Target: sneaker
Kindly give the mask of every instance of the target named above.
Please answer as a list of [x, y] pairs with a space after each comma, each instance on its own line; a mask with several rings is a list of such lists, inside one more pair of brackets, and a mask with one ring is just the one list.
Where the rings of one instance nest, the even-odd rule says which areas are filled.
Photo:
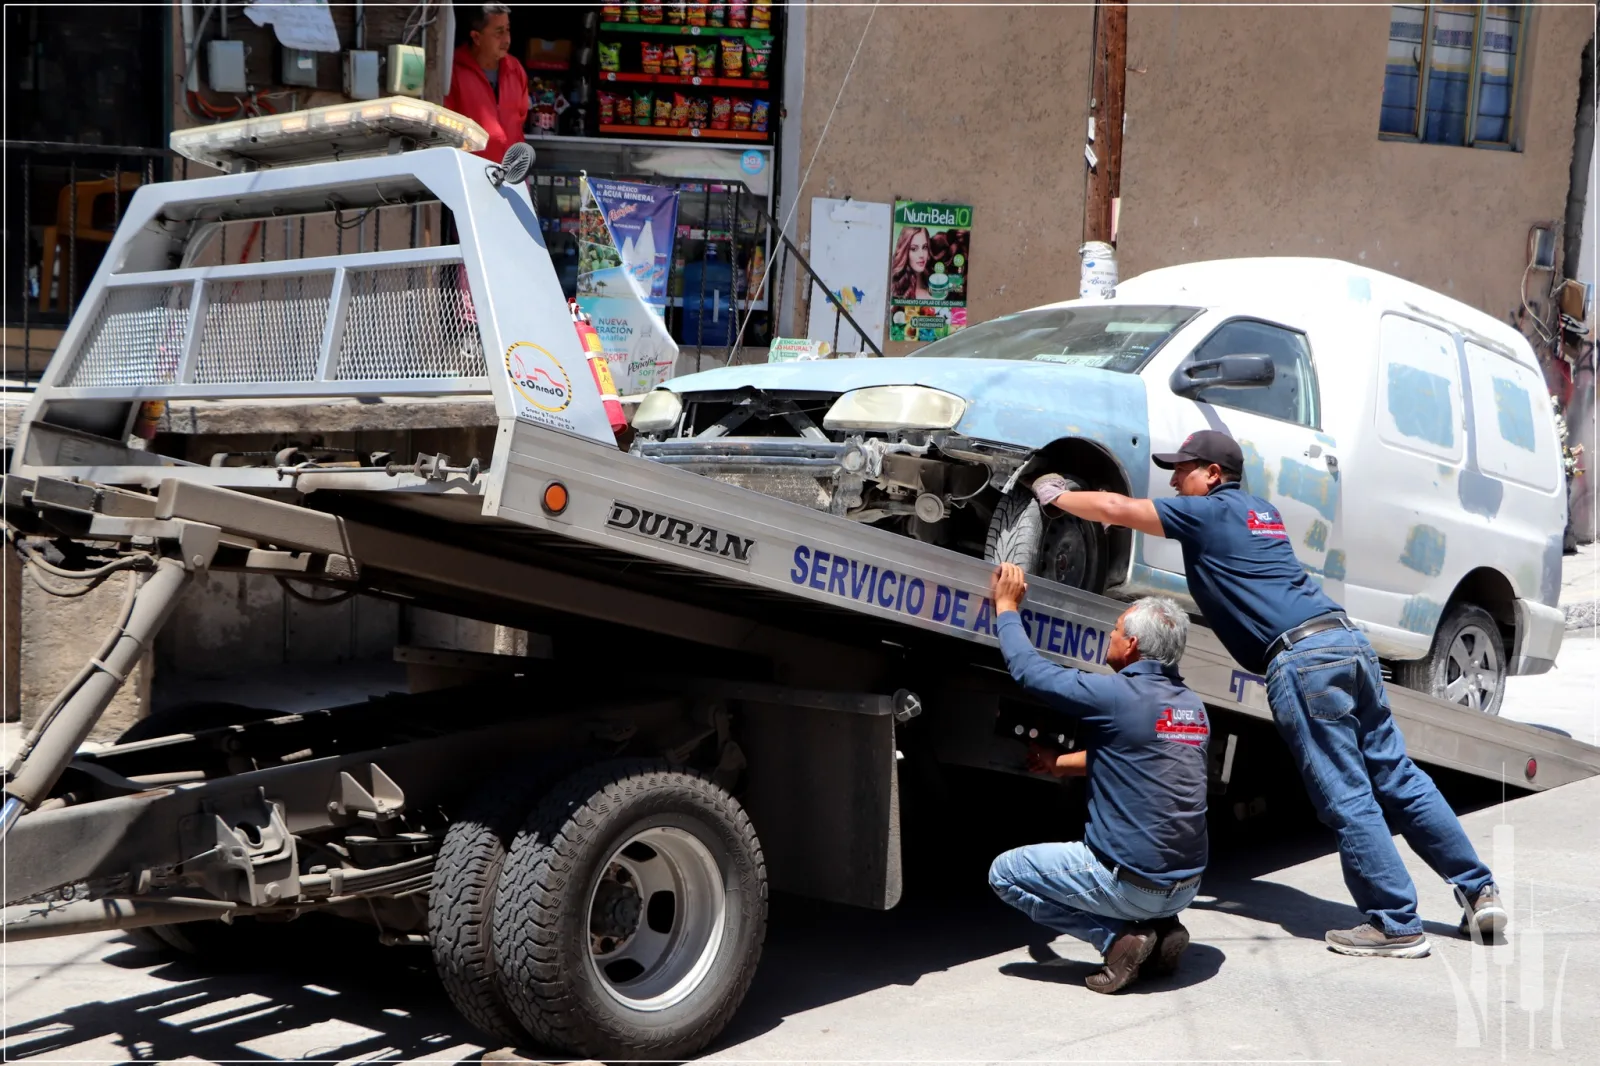
[[1347, 930], [1333, 930], [1325, 933], [1325, 940], [1330, 949], [1341, 954], [1363, 957], [1419, 958], [1429, 955], [1431, 947], [1425, 936], [1421, 933], [1402, 936], [1389, 936], [1369, 923]]
[[1157, 920], [1152, 924], [1158, 939], [1156, 949], [1141, 967], [1141, 977], [1168, 976], [1176, 972], [1182, 956], [1191, 942], [1189, 932], [1175, 916]]
[[1118, 992], [1138, 979], [1140, 968], [1156, 949], [1158, 936], [1150, 927], [1135, 927], [1127, 930], [1113, 941], [1105, 955], [1105, 963], [1101, 970], [1085, 978], [1085, 984], [1090, 990], [1105, 994]]
[[[1493, 943], [1498, 935], [1503, 932], [1508, 922], [1508, 914], [1501, 903], [1496, 886], [1490, 881], [1479, 893], [1475, 900], [1469, 903], [1461, 890], [1457, 889], [1456, 894], [1463, 907], [1463, 915], [1458, 928], [1461, 935], [1487, 943]], [[1477, 935], [1472, 936], [1474, 928]]]

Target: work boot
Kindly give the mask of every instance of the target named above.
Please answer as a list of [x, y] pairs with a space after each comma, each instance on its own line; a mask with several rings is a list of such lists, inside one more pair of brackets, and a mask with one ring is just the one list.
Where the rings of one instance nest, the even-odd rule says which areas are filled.
[[1330, 949], [1341, 954], [1364, 957], [1420, 958], [1429, 954], [1431, 947], [1425, 936], [1421, 933], [1401, 936], [1391, 936], [1367, 922], [1352, 929], [1328, 931], [1325, 935], [1325, 940]]
[[[1461, 935], [1470, 937], [1484, 943], [1493, 943], [1498, 935], [1506, 928], [1509, 916], [1501, 903], [1496, 886], [1491, 882], [1482, 888], [1475, 899], [1469, 902], [1461, 889], [1457, 888], [1455, 892], [1458, 900], [1463, 906], [1463, 914], [1458, 928]], [[1471, 936], [1475, 928], [1477, 936]]]
[[1137, 980], [1141, 966], [1155, 950], [1158, 940], [1156, 933], [1148, 927], [1133, 927], [1121, 934], [1112, 943], [1105, 954], [1105, 963], [1102, 970], [1085, 978], [1085, 986], [1095, 992], [1106, 994], [1118, 992]]
[[1154, 920], [1152, 926], [1158, 938], [1156, 949], [1141, 967], [1141, 977], [1168, 976], [1176, 972], [1182, 956], [1191, 941], [1189, 933], [1176, 916]]

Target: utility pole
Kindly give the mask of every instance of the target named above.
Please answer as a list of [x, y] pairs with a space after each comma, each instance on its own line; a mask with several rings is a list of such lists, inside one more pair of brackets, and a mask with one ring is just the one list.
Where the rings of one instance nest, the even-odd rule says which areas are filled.
[[1113, 242], [1113, 206], [1120, 196], [1120, 184], [1125, 102], [1127, 40], [1127, 4], [1121, 0], [1102, 0], [1096, 4], [1091, 97], [1093, 136], [1088, 146], [1095, 160], [1090, 169], [1086, 190], [1083, 241]]

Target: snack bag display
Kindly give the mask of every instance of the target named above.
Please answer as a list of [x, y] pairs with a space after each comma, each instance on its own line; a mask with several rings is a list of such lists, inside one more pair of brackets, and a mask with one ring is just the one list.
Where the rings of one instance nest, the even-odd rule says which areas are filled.
[[746, 130], [750, 129], [752, 117], [752, 101], [744, 99], [740, 99], [733, 102], [732, 117], [732, 128], [736, 130]]
[[598, 52], [600, 68], [602, 72], [616, 72], [620, 70], [620, 55], [621, 47], [620, 43], [599, 42], [598, 47]]
[[670, 125], [675, 128], [686, 128], [689, 124], [690, 101], [688, 97], [681, 93], [675, 93], [672, 104]]
[[622, 13], [624, 22], [631, 23], [635, 23], [639, 22], [640, 18], [639, 6], [636, 0], [627, 0], [624, 4]]
[[739, 78], [743, 75], [744, 43], [741, 38], [722, 38], [721, 43], [721, 52], [723, 76], [730, 78]]
[[614, 108], [616, 125], [629, 125], [633, 123], [634, 105], [634, 99], [628, 94], [624, 93], [614, 97]]
[[763, 3], [758, 0], [752, 4], [750, 25], [751, 29], [769, 29], [771, 24], [771, 3]]
[[654, 101], [654, 126], [665, 127], [670, 124], [673, 102], [664, 95]]
[[745, 57], [748, 76], [755, 79], [766, 79], [774, 39], [770, 37], [759, 37], [745, 40]]
[[681, 25], [685, 22], [686, 10], [687, 6], [684, 0], [675, 0], [666, 5], [666, 23], [670, 25]]
[[708, 18], [709, 26], [721, 28], [726, 26], [726, 4], [711, 4], [709, 10], [709, 14]]
[[623, 4], [605, 4], [601, 6], [601, 15], [602, 21], [614, 23], [622, 20], [623, 14]]
[[616, 99], [614, 95], [600, 90], [597, 94], [599, 109], [599, 120], [602, 125], [611, 125], [615, 124]]
[[655, 25], [662, 24], [664, 17], [664, 4], [642, 4], [640, 16], [643, 23]]
[[750, 127], [753, 131], [766, 132], [769, 124], [770, 105], [769, 101], [757, 99], [752, 102], [752, 111], [750, 123]]
[[688, 25], [703, 27], [708, 25], [708, 12], [706, 4], [692, 2], [687, 5], [686, 12], [686, 21]]
[[717, 57], [718, 47], [716, 43], [694, 45], [697, 61], [699, 75], [703, 77], [715, 77], [717, 70]]
[[634, 112], [635, 124], [641, 126], [648, 126], [652, 124], [652, 116], [654, 100], [654, 93], [644, 90], [637, 90], [634, 95]]
[[701, 129], [706, 128], [709, 122], [710, 104], [704, 97], [697, 97], [690, 100], [690, 108], [689, 125], [694, 128]]
[[685, 77], [695, 77], [697, 69], [697, 60], [694, 45], [676, 45], [673, 50], [677, 64], [679, 75]]
[[660, 50], [660, 58], [659, 65], [661, 73], [668, 75], [679, 75], [679, 69], [676, 50], [671, 46], [663, 45]]
[[735, 28], [745, 28], [749, 26], [750, 6], [748, 0], [733, 0], [727, 6], [728, 26]]
[[722, 130], [728, 129], [730, 124], [732, 105], [730, 98], [724, 97], [713, 97], [712, 102], [709, 126], [711, 129]]

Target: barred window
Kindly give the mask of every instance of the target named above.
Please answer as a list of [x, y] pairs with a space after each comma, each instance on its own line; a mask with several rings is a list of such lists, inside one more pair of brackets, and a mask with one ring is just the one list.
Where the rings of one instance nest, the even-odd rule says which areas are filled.
[[1395, 5], [1392, 9], [1379, 133], [1388, 138], [1458, 146], [1512, 148], [1519, 54], [1522, 50], [1526, 7], [1519, 5], [1467, 4]]

